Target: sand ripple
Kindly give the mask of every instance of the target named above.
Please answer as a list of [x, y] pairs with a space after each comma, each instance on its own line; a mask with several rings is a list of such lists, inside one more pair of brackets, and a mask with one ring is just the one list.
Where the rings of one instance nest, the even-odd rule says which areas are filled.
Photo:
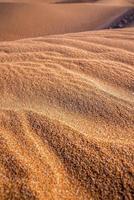
[[10, 42], [1, 42], [0, 47], [0, 152], [0, 198], [5, 199], [71, 199], [134, 199], [134, 192], [134, 98], [134, 44], [133, 27], [131, 29], [78, 33], [27, 39]]

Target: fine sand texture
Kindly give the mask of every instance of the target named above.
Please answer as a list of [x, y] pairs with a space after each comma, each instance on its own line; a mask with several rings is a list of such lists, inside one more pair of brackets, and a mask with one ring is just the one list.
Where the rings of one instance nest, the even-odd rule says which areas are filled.
[[134, 200], [134, 33], [134, 28], [124, 28], [126, 29], [96, 31], [40, 37], [15, 41], [5, 41], [0, 43], [0, 200], [6, 200], [102, 200]]
[[132, 7], [133, 3], [129, 1], [113, 0], [102, 0], [94, 1], [96, 0], [80, 1], [59, 1], [49, 0], [45, 1], [41, 0], [37, 1], [31, 0], [19, 0], [6, 0], [8, 1], [0, 0], [0, 41], [6, 40], [14, 40], [22, 38], [43, 36], [53, 34], [59, 34], [73, 32], [87, 31], [92, 30], [99, 29], [112, 22], [119, 17], [131, 7]]
[[134, 0], [129, 0], [9, 0], [0, 0], [0, 200], [134, 200]]

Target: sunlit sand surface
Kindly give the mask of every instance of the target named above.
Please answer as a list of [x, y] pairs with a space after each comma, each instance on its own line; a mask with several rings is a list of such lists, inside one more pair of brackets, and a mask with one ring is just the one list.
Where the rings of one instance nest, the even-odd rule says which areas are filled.
[[[56, 4], [52, 1], [41, 1], [36, 5], [32, 1], [28, 4], [22, 5], [23, 3], [8, 4], [1, 4], [0, 10], [4, 12], [15, 10], [15, 14], [8, 12], [8, 16], [0, 17], [0, 27], [4, 27], [0, 33], [0, 150], [0, 200], [7, 200], [95, 200], [99, 199], [108, 200], [126, 199], [130, 200], [134, 198], [134, 30], [133, 26], [130, 28], [106, 30], [96, 30], [98, 26], [103, 25], [109, 18], [116, 18], [117, 13], [124, 12], [128, 5], [126, 1], [118, 1], [118, 6], [109, 5], [109, 1], [99, 1], [94, 4], [100, 13], [95, 13], [93, 3], [67, 4], [70, 13], [66, 13], [62, 19], [64, 11], [59, 6], [66, 6], [66, 4]], [[34, 20], [35, 9], [40, 14], [34, 24], [29, 20]], [[15, 20], [16, 14], [18, 14], [16, 28], [13, 28], [10, 22]], [[28, 21], [26, 18], [29, 11], [33, 12]], [[61, 21], [66, 23], [66, 28], [61, 26]], [[45, 30], [41, 25], [45, 18]], [[97, 21], [90, 20], [90, 16], [97, 19]], [[24, 28], [29, 22], [29, 26], [26, 30]], [[73, 9], [79, 10], [79, 12], [74, 13]], [[51, 14], [56, 11], [58, 15]], [[51, 12], [47, 12], [49, 6]], [[104, 9], [104, 15], [100, 14]], [[5, 28], [9, 24], [9, 30]], [[89, 27], [92, 31], [86, 31]], [[51, 15], [54, 21], [49, 18]], [[86, 24], [81, 24], [84, 20]], [[46, 5], [46, 11], [43, 11]], [[80, 24], [78, 20], [82, 20]], [[44, 32], [50, 28], [48, 32]]]

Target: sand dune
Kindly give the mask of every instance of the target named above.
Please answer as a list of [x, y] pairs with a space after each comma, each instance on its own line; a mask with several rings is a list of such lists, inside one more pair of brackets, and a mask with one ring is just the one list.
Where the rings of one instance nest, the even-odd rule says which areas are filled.
[[[134, 0], [38, 0], [0, 0], [0, 100], [0, 200], [124, 200], [134, 200], [134, 195], [134, 33], [133, 22], [134, 11]], [[125, 27], [124, 29], [110, 30], [100, 30], [107, 28], [118, 28]]]
[[[73, 32], [87, 31], [92, 30], [103, 28], [107, 23], [111, 22], [128, 10], [128, 8], [132, 5], [126, 1], [122, 4], [118, 0], [118, 5], [112, 1], [88, 1], [89, 3], [74, 3], [71, 4], [67, 3], [66, 4], [61, 1], [30, 1], [22, 1], [16, 0], [18, 1], [0, 1], [0, 40], [14, 40], [22, 38], [31, 37], [35, 37], [47, 35], [52, 34], [59, 34]], [[59, 2], [60, 4], [55, 3]]]
[[114, 30], [97, 31], [69, 34], [61, 35], [57, 35], [0, 43], [0, 148], [0, 199], [39, 199], [45, 200], [57, 199], [75, 200], [104, 199], [134, 199], [134, 181], [134, 91], [134, 42], [133, 28]]

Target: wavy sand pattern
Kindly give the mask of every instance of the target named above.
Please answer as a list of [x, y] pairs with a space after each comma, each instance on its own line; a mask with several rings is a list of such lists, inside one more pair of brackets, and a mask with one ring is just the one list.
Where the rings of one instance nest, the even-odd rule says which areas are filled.
[[[109, 30], [97, 30], [112, 22], [118, 24], [124, 14], [133, 5], [133, 1], [120, 0], [116, 1], [103, 0], [97, 1], [88, 1], [89, 3], [82, 1], [70, 3], [59, 1], [24, 1], [0, 1], [0, 104], [0, 200], [134, 200], [134, 33], [133, 22], [129, 28]], [[70, 12], [65, 12], [67, 8]]]
[[123, 197], [127, 199], [133, 199], [134, 183], [134, 129], [133, 125], [134, 121], [134, 58], [134, 44], [130, 41], [134, 39], [133, 28], [122, 30], [78, 33], [29, 39], [12, 42], [4, 42], [0, 44], [0, 94], [1, 98], [0, 105], [0, 143], [1, 147], [0, 170], [0, 195], [2, 199], [113, 199], [120, 199]]

